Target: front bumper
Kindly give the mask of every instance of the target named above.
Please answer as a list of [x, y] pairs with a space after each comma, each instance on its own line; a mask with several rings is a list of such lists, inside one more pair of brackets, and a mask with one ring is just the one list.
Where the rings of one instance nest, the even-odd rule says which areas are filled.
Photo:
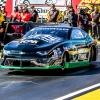
[[2, 62], [0, 68], [11, 69], [19, 70], [23, 70], [27, 69], [25, 70], [32, 69], [56, 69], [61, 68], [61, 66], [60, 61], [56, 61], [58, 60], [54, 58], [50, 59], [42, 58], [32, 59], [18, 58], [8, 58], [4, 57], [6, 58], [2, 58]]
[[19, 70], [35, 70], [35, 69], [37, 70], [41, 70], [46, 69], [44, 70], [49, 69], [60, 69], [62, 67], [59, 65], [55, 66], [51, 66], [39, 67], [24, 67], [12, 66], [5, 66], [1, 65], [0, 68], [6, 69]]

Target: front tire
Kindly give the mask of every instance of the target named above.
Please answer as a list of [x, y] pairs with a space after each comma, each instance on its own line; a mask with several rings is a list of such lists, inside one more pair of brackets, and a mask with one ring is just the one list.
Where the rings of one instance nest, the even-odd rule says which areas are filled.
[[89, 62], [93, 61], [94, 54], [94, 50], [93, 47], [91, 47], [89, 55]]
[[68, 60], [66, 52], [63, 56], [62, 61], [62, 65], [61, 69], [63, 72], [66, 68], [66, 63]]

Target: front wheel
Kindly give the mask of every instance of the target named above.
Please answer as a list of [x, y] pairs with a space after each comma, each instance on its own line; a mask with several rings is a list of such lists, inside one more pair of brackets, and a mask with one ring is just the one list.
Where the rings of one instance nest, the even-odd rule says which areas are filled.
[[94, 50], [93, 47], [91, 47], [89, 55], [89, 62], [93, 61], [94, 54]]
[[62, 65], [61, 69], [63, 72], [66, 68], [67, 56], [66, 52], [63, 56], [62, 61]]

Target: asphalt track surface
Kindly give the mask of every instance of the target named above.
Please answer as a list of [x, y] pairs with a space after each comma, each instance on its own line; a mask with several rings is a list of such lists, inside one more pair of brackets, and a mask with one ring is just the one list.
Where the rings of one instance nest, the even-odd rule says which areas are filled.
[[[0, 100], [54, 100], [58, 99], [63, 96], [66, 95], [73, 93], [76, 91], [83, 89], [87, 87], [89, 87], [95, 84], [100, 83], [100, 55], [99, 53], [97, 61], [90, 64], [90, 67], [86, 67], [68, 70], [64, 72], [63, 72], [60, 70], [48, 70], [36, 71], [27, 72], [11, 71], [3, 69], [0, 69]], [[71, 100], [76, 97], [82, 94], [81, 92], [80, 94], [74, 95], [69, 96], [68, 98], [63, 98], [66, 100]], [[100, 86], [96, 87], [95, 88], [95, 89], [100, 88]], [[88, 90], [88, 93], [90, 91], [92, 90]], [[84, 93], [87, 92], [87, 91], [84, 91]], [[93, 87], [92, 91], [94, 89]], [[100, 49], [99, 52], [100, 54]]]

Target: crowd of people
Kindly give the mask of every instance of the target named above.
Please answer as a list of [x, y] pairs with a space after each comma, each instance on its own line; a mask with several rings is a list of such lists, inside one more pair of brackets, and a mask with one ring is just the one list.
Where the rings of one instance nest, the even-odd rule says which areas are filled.
[[87, 6], [83, 8], [79, 9], [80, 10], [76, 13], [73, 8], [74, 7], [67, 6], [65, 11], [64, 12], [64, 21], [66, 21], [72, 26], [81, 28], [87, 32], [88, 34], [90, 30], [91, 34], [91, 36], [95, 39], [96, 39], [100, 40], [100, 27], [99, 29], [100, 25], [99, 27], [100, 22], [99, 24], [100, 18], [99, 10], [97, 6], [91, 6], [91, 8], [90, 10]]
[[[88, 7], [87, 6], [83, 8], [79, 9], [80, 10], [76, 13], [73, 8], [73, 7], [68, 5], [66, 6], [66, 10], [63, 12], [62, 12], [58, 9], [56, 8], [54, 4], [52, 4], [49, 11], [47, 13], [45, 17], [47, 22], [59, 22], [63, 21], [65, 23], [66, 21], [69, 25], [70, 23], [70, 26], [77, 27], [81, 28], [87, 32], [89, 32], [90, 31], [93, 38], [95, 39], [95, 38], [100, 40], [100, 35], [99, 24], [99, 20], [100, 16], [98, 7], [96, 6], [91, 6], [91, 9]], [[27, 5], [23, 7], [15, 7], [15, 8], [11, 15], [10, 21], [19, 22], [26, 22], [30, 21], [34, 22], [38, 22], [39, 16], [38, 12], [36, 11], [34, 6], [31, 7], [30, 11], [29, 12], [28, 7]]]
[[[67, 9], [63, 12], [62, 12], [58, 9], [56, 8], [54, 4], [52, 4], [50, 8], [50, 9], [45, 16], [46, 21], [49, 22], [62, 22], [70, 24], [70, 26], [77, 27], [81, 28], [87, 32], [91, 31], [91, 34], [94, 39], [95, 39], [95, 38], [100, 40], [100, 36], [99, 21], [100, 16], [98, 7], [96, 6], [91, 6], [91, 9], [88, 7], [87, 6], [83, 8], [80, 8], [78, 12], [76, 13], [72, 6], [67, 5], [66, 8]], [[31, 21], [34, 22], [38, 22], [39, 20], [39, 15], [37, 11], [36, 11], [34, 6], [33, 5], [29, 11], [28, 6], [28, 5], [23, 6], [25, 7], [14, 7], [14, 11], [11, 13], [10, 22], [27, 22]], [[3, 13], [1, 14], [0, 15], [3, 15], [3, 21], [6, 21], [7, 13], [4, 6], [0, 9], [0, 13]]]
[[14, 7], [14, 10], [11, 14], [10, 22], [26, 22], [30, 21], [34, 22], [38, 22], [38, 13], [35, 9], [33, 5], [31, 8], [31, 11], [29, 11], [27, 6], [23, 7]]
[[73, 8], [72, 6], [66, 6], [66, 10], [65, 11], [61, 13], [58, 9], [55, 8], [55, 4], [54, 6], [53, 4], [50, 10], [47, 14], [47, 21], [50, 22], [59, 22], [62, 18], [63, 20], [63, 22], [67, 22], [69, 24], [71, 25], [69, 26], [78, 27], [82, 29], [88, 33], [90, 32], [92, 37], [95, 39], [96, 39], [100, 40], [100, 25], [99, 20], [100, 22], [100, 17], [99, 10], [97, 6], [92, 6], [91, 4], [91, 10], [90, 7], [87, 6], [83, 8], [80, 8], [78, 12], [76, 13]]

